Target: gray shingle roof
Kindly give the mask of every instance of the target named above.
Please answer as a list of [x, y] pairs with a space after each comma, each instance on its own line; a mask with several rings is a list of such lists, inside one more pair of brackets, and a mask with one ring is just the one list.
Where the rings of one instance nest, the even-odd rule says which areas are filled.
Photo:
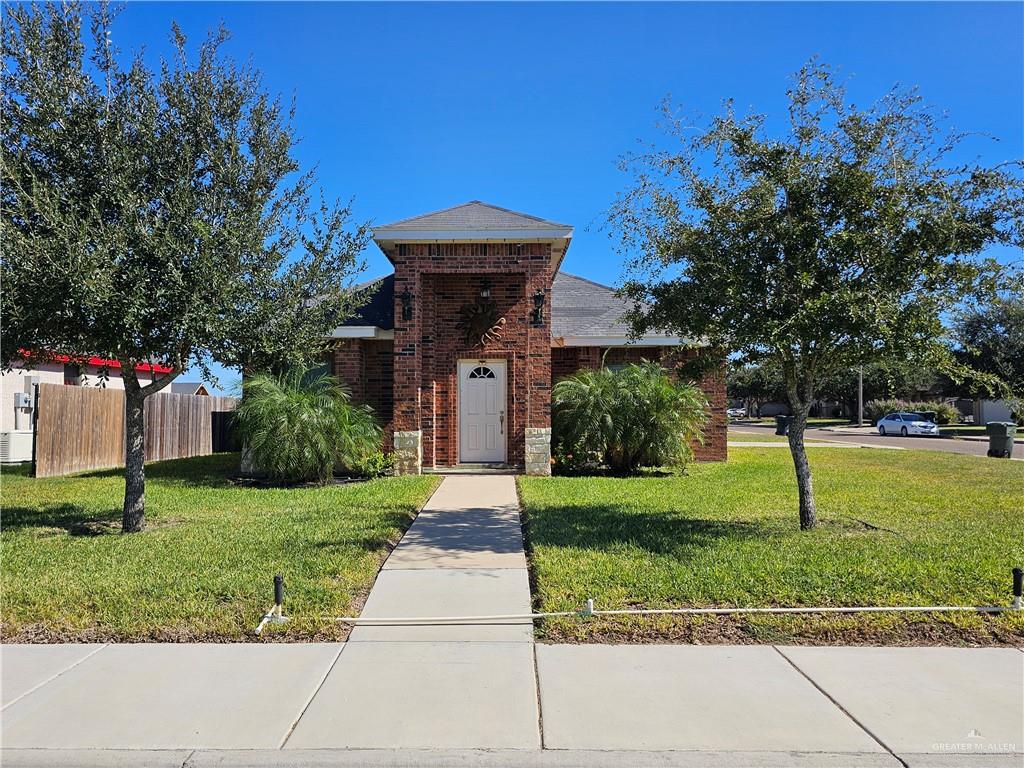
[[626, 337], [630, 328], [620, 319], [629, 308], [629, 303], [617, 296], [614, 289], [565, 272], [558, 272], [553, 282], [551, 294], [551, 316], [552, 334], [553, 338], [586, 336], [597, 337]]
[[170, 393], [179, 394], [186, 394], [195, 395], [204, 385], [200, 382], [191, 382], [185, 381], [183, 382], [173, 382], [169, 385], [168, 390]]
[[[616, 295], [614, 289], [565, 272], [557, 272], [550, 292], [552, 337], [624, 337], [628, 335], [628, 326], [620, 320], [630, 304]], [[356, 315], [345, 322], [345, 326], [375, 326], [390, 331], [394, 326], [394, 276], [390, 275], [358, 287], [372, 289], [369, 299]]]
[[565, 230], [568, 226], [543, 219], [474, 200], [466, 203], [441, 210], [416, 216], [379, 227], [390, 230], [512, 230], [518, 229], [531, 230], [551, 229], [556, 230]]
[[343, 326], [367, 326], [376, 327], [386, 330], [394, 330], [394, 275], [392, 274], [357, 286], [355, 290], [366, 290], [370, 293], [367, 302], [357, 311], [355, 315], [344, 322]]

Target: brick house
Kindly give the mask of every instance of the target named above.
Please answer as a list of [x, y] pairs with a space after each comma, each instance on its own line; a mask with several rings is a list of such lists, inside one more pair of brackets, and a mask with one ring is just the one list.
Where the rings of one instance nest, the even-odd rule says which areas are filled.
[[[558, 270], [574, 231], [568, 226], [475, 201], [375, 228], [374, 240], [394, 266], [394, 273], [364, 286], [369, 296], [358, 315], [332, 333], [331, 372], [350, 387], [355, 399], [371, 405], [385, 424], [388, 446], [395, 450], [397, 472], [410, 473], [469, 464], [496, 464], [522, 468], [529, 474], [550, 474], [551, 383], [579, 369], [648, 359], [669, 361], [698, 354], [699, 350], [680, 348], [680, 338], [656, 334], [630, 342], [621, 319], [626, 304], [609, 288]], [[724, 460], [726, 455], [724, 367], [702, 381], [713, 411], [704, 445], [695, 447], [698, 460]]]

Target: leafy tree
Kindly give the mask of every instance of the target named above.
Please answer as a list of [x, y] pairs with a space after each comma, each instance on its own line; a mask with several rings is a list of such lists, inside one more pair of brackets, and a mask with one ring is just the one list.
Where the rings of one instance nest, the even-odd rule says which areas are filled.
[[973, 308], [959, 314], [954, 324], [954, 332], [957, 345], [956, 355], [964, 364], [991, 374], [1006, 383], [1009, 393], [1018, 402], [1024, 398], [1024, 297], [1018, 294], [1002, 297], [983, 307]]
[[[934, 391], [943, 383], [943, 378], [931, 367], [917, 363], [891, 362], [887, 361], [871, 363], [863, 366], [863, 384], [864, 402], [886, 398], [919, 399], [922, 394]], [[856, 419], [858, 390], [858, 369], [844, 369], [830, 372], [820, 378], [817, 388], [819, 397], [842, 402], [850, 415]]]
[[604, 367], [598, 370], [582, 370], [558, 382], [552, 389], [553, 437], [559, 453], [596, 457], [616, 473], [629, 474], [644, 466], [682, 466], [692, 455], [691, 442], [702, 439], [702, 429], [707, 420], [707, 402], [700, 388], [687, 383], [676, 382], [656, 363], [629, 364], [618, 370]]
[[349, 393], [331, 376], [325, 373], [313, 374], [301, 367], [295, 367], [278, 375], [256, 374], [243, 383], [244, 396], [235, 413], [236, 424], [258, 467], [272, 479], [281, 482], [314, 481], [322, 484], [331, 480], [335, 466], [356, 467], [380, 450], [382, 431], [369, 406], [352, 404]]
[[789, 438], [798, 486], [800, 527], [809, 530], [817, 520], [811, 472], [804, 446], [805, 421], [821, 380], [832, 373], [879, 361], [923, 361], [954, 367], [943, 337], [942, 315], [967, 298], [989, 295], [999, 286], [999, 266], [979, 256], [992, 243], [1020, 244], [1023, 197], [1020, 162], [991, 167], [956, 164], [952, 155], [962, 137], [948, 132], [915, 91], [894, 90], [864, 110], [852, 105], [828, 68], [812, 61], [798, 73], [790, 91], [788, 129], [774, 136], [764, 115], [738, 116], [731, 103], [704, 128], [667, 115], [673, 148], [636, 155], [623, 161], [634, 180], [614, 204], [608, 218], [634, 271], [623, 292], [636, 303], [630, 318], [637, 333], [657, 328], [705, 339], [748, 362], [773, 361], [781, 369], [794, 419]]
[[[258, 72], [226, 60], [219, 52], [228, 35], [223, 29], [203, 41], [193, 59], [181, 30], [173, 26], [174, 57], [151, 73], [139, 53], [123, 61], [113, 42], [113, 16], [108, 7], [67, 3], [8, 6], [2, 39], [2, 209], [0, 231], [4, 244], [3, 363], [8, 365], [28, 349], [30, 365], [56, 353], [118, 359], [124, 376], [127, 439], [123, 531], [144, 528], [144, 402], [191, 365], [207, 372], [209, 360], [246, 370], [287, 367], [322, 354], [324, 334], [349, 313], [361, 298], [347, 291], [367, 236], [365, 227], [349, 227], [349, 209], [341, 205], [312, 204], [313, 179], [294, 160], [293, 112], [262, 91]], [[171, 373], [145, 385], [136, 378], [136, 364], [155, 361], [174, 367]]]
[[786, 399], [785, 388], [780, 371], [769, 365], [762, 364], [758, 365], [745, 364], [739, 361], [733, 361], [727, 372], [727, 393], [730, 398], [742, 399], [749, 414], [758, 415], [761, 404], [772, 401], [782, 401]]

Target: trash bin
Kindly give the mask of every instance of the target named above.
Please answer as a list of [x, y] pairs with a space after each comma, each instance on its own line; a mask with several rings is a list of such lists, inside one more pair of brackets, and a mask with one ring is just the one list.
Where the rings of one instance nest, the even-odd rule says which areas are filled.
[[784, 415], [776, 415], [776, 430], [775, 434], [781, 436], [788, 436], [790, 426], [793, 417]]
[[986, 426], [986, 431], [989, 438], [989, 448], [987, 453], [988, 457], [1005, 458], [1011, 458], [1013, 450], [1016, 425], [1011, 422], [989, 422]]
[[937, 411], [918, 411], [917, 413], [921, 416], [923, 420], [938, 424], [937, 418]]

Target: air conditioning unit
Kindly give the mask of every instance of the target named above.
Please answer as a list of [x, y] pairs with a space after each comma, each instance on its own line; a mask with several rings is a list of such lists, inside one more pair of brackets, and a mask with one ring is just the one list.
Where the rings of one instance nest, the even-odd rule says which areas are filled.
[[32, 451], [33, 435], [32, 431], [13, 431], [0, 431], [0, 463], [18, 463], [32, 461]]

